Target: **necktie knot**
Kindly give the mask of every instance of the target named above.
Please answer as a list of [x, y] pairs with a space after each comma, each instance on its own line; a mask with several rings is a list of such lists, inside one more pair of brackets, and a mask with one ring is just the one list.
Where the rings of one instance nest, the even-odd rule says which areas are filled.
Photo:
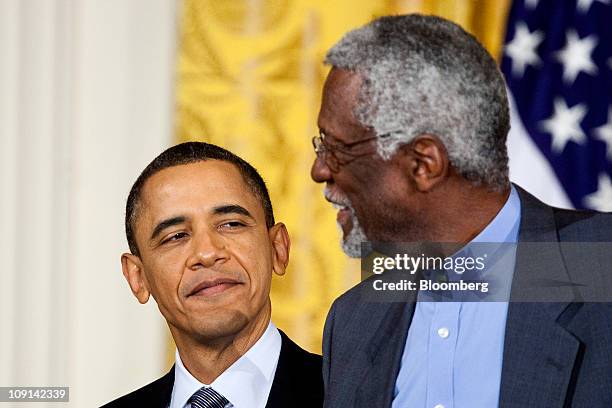
[[190, 403], [192, 408], [224, 408], [230, 403], [224, 396], [220, 394], [211, 387], [202, 387], [191, 396], [188, 402]]

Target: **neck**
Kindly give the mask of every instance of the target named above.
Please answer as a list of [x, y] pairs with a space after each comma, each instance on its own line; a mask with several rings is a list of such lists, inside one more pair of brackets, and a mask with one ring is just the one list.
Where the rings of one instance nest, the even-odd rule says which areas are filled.
[[466, 244], [475, 238], [497, 215], [508, 199], [510, 192], [510, 188], [500, 191], [492, 191], [485, 187], [473, 185], [465, 181], [461, 181], [440, 192], [444, 198], [437, 197], [434, 203], [430, 203], [430, 210], [426, 212], [430, 215], [429, 222], [432, 240], [436, 242], [450, 242]]
[[182, 362], [186, 369], [200, 382], [209, 385], [249, 350], [264, 334], [270, 321], [271, 313], [269, 302], [261, 316], [251, 322], [237, 333], [228, 334], [214, 338], [189, 335], [170, 325], [170, 330], [176, 344]]

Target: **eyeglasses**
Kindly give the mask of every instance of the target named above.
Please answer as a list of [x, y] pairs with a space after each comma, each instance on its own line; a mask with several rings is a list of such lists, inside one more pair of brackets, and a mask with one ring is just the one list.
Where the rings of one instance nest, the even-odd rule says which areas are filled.
[[[319, 136], [312, 137], [312, 144], [317, 157], [322, 159], [332, 172], [337, 172], [341, 166], [345, 165], [356, 159], [373, 153], [372, 151], [357, 153], [353, 153], [349, 150], [356, 146], [376, 139], [386, 137], [393, 133], [393, 132], [386, 133], [382, 135], [374, 136], [350, 143], [337, 143], [333, 145], [326, 141], [326, 136], [323, 131], [319, 131]], [[340, 154], [347, 157], [342, 159], [337, 155]]]

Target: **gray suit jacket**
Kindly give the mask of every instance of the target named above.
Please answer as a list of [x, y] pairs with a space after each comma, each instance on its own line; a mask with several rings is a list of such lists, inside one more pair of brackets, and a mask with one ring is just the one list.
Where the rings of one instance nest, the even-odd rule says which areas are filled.
[[[546, 407], [612, 407], [612, 303], [584, 302], [574, 283], [587, 281], [592, 277], [607, 280], [601, 291], [609, 290], [612, 279], [612, 263], [594, 260], [586, 254], [574, 253], [569, 258], [563, 250], [553, 248], [537, 257], [525, 256], [518, 250], [511, 295], [514, 300], [528, 292], [534, 282], [547, 282], [556, 288], [555, 302], [510, 302], [506, 327], [499, 406], [505, 408]], [[359, 284], [337, 299], [332, 306], [326, 321], [323, 340], [323, 375], [325, 386], [325, 407], [390, 407], [404, 346], [414, 309], [414, 297], [403, 303], [385, 303], [363, 302], [362, 294], [365, 285]], [[519, 242], [548, 242], [559, 243], [574, 242], [612, 242], [612, 214], [554, 209], [542, 203], [516, 185], [520, 196], [522, 208]]]

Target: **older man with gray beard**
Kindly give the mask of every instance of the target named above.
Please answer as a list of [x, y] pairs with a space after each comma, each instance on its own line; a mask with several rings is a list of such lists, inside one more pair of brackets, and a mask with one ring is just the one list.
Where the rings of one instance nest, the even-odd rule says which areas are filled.
[[[593, 253], [566, 254], [561, 243], [586, 242], [609, 243], [612, 239], [612, 215], [562, 210], [549, 207], [509, 181], [506, 139], [509, 128], [509, 112], [504, 80], [494, 61], [475, 38], [453, 23], [434, 16], [410, 15], [383, 17], [345, 35], [328, 53], [325, 62], [333, 66], [325, 83], [318, 123], [320, 134], [312, 140], [317, 156], [310, 173], [315, 181], [326, 184], [324, 196], [339, 209], [337, 220], [343, 232], [342, 247], [349, 256], [359, 257], [361, 241], [394, 242], [449, 242], [467, 246], [476, 243], [543, 243], [547, 249], [541, 258], [512, 255], [504, 279], [512, 284], [512, 297], [500, 302], [425, 302], [418, 296], [400, 303], [368, 302], [362, 295], [366, 280], [336, 300], [327, 318], [323, 342], [326, 407], [521, 407], [612, 406], [612, 309], [609, 303], [576, 300], [575, 282], [602, 282], [609, 287], [612, 262], [593, 261]], [[532, 282], [551, 282], [556, 297], [550, 301], [514, 302]]]

